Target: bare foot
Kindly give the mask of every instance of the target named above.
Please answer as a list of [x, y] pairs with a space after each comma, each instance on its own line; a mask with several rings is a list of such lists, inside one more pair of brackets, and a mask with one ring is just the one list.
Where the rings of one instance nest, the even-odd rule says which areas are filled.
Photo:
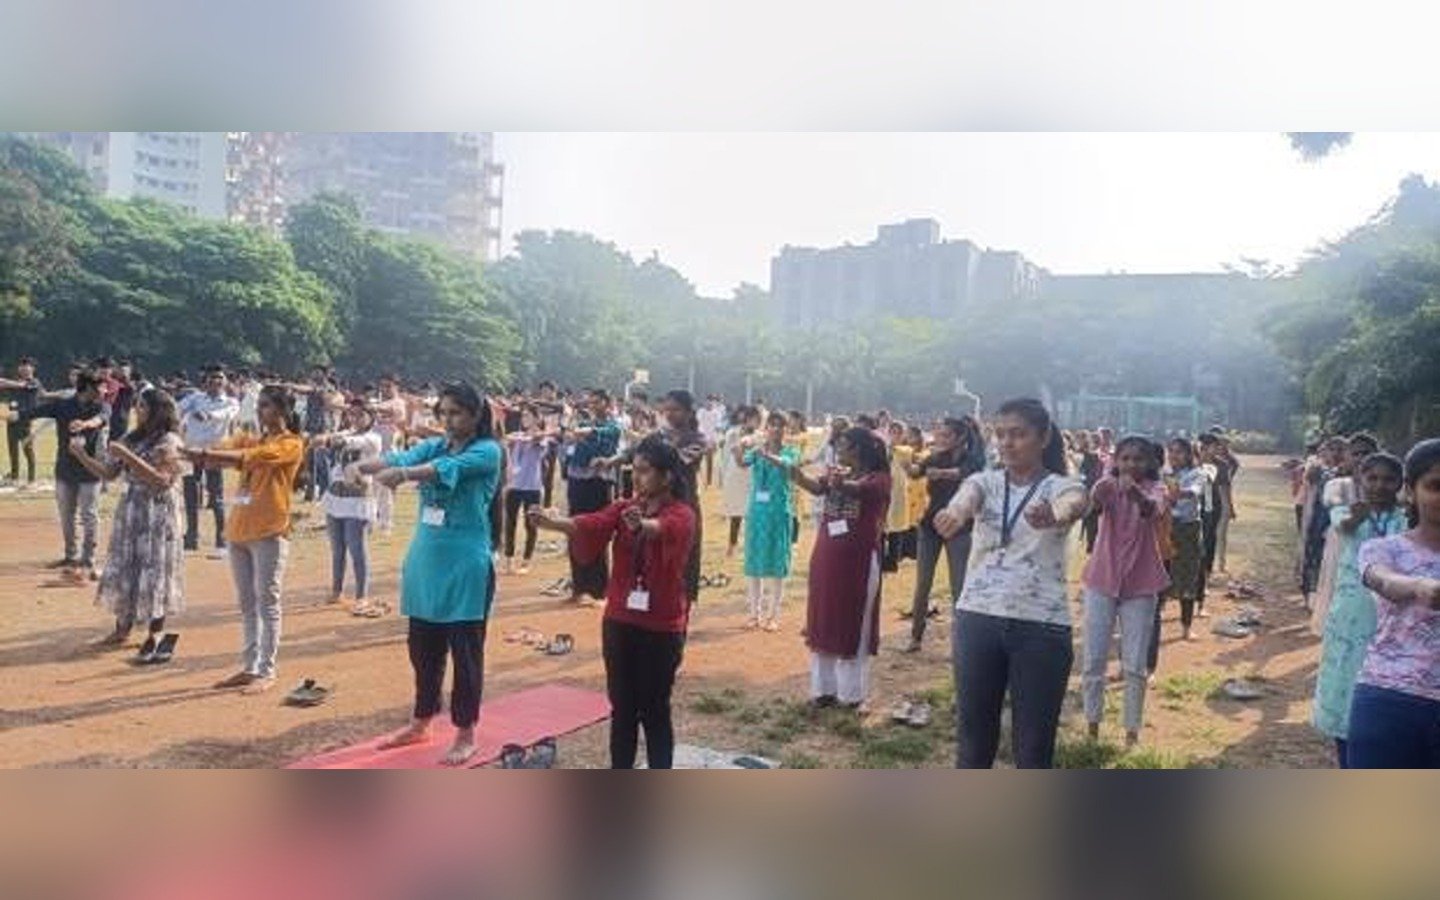
[[758, 618], [754, 617], [748, 617], [745, 623], [745, 628], [748, 630], [754, 630], [760, 628], [760, 622]]
[[259, 677], [251, 673], [241, 671], [234, 674], [214, 684], [214, 689], [223, 689], [242, 688], [247, 686]]
[[461, 766], [468, 762], [476, 753], [474, 728], [458, 729], [453, 743], [441, 761], [442, 766], [455, 767]]
[[386, 739], [379, 744], [379, 749], [391, 749], [423, 743], [429, 741], [429, 721], [413, 721], [408, 727]]
[[778, 632], [779, 628], [777, 621], [773, 619], [769, 619], [763, 623], [762, 628], [767, 632]]
[[242, 695], [258, 695], [266, 692], [274, 687], [276, 680], [274, 676], [254, 676], [250, 682], [241, 688]]

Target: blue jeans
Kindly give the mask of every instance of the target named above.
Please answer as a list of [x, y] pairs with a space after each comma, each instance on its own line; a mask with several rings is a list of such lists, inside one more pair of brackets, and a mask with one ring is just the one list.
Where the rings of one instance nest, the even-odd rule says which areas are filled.
[[1355, 688], [1352, 701], [1350, 727], [1345, 750], [1345, 766], [1356, 769], [1406, 768], [1440, 768], [1440, 701], [1359, 682]]
[[1071, 627], [962, 611], [955, 613], [952, 626], [952, 661], [956, 692], [957, 739], [956, 768], [989, 768], [993, 765], [999, 743], [1003, 701], [1008, 688], [1011, 700], [1013, 758], [1016, 768], [1052, 768], [1056, 734], [1074, 654]]
[[353, 565], [355, 580], [355, 599], [362, 600], [368, 595], [368, 558], [366, 538], [369, 527], [369, 520], [353, 518], [338, 518], [330, 515], [327, 519], [328, 532], [332, 553], [332, 594], [338, 597], [343, 590], [347, 552]]

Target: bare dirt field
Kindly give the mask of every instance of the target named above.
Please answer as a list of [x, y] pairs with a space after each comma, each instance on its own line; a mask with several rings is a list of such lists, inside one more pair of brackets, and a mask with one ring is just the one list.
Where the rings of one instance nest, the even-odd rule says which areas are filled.
[[[239, 625], [227, 563], [195, 555], [186, 563], [188, 609], [169, 626], [183, 635], [170, 665], [137, 669], [125, 661], [131, 651], [96, 652], [87, 646], [112, 626], [89, 587], [48, 587], [44, 563], [61, 555], [52, 495], [19, 492], [0, 497], [0, 766], [273, 767], [404, 724], [412, 695], [403, 618], [361, 619], [328, 605], [329, 548], [313, 517], [298, 524], [288, 568], [278, 690], [255, 697], [213, 691], [209, 685], [238, 667]], [[795, 767], [944, 767], [953, 761], [947, 616], [933, 623], [922, 653], [900, 654], [910, 624], [899, 617], [913, 585], [913, 562], [885, 581], [882, 652], [875, 662], [872, 696], [866, 716], [813, 715], [805, 709], [808, 658], [801, 637], [810, 531], [803, 531], [779, 633], [747, 632], [740, 561], [724, 559], [725, 520], [707, 512], [705, 573], [730, 572], [731, 587], [705, 590], [694, 619], [675, 698], [678, 741], [764, 755]], [[1237, 484], [1239, 517], [1230, 530], [1230, 575], [1265, 586], [1261, 633], [1240, 641], [1213, 636], [1208, 625], [1237, 607], [1219, 578], [1210, 593], [1211, 619], [1197, 622], [1197, 642], [1180, 642], [1174, 609], [1167, 609], [1161, 659], [1140, 748], [1127, 754], [1118, 747], [1119, 684], [1112, 685], [1101, 743], [1083, 741], [1075, 674], [1060, 749], [1060, 764], [1075, 767], [1309, 767], [1330, 765], [1329, 746], [1306, 725], [1319, 641], [1309, 634], [1294, 583], [1294, 528], [1287, 484], [1274, 458], [1247, 457]], [[486, 693], [495, 696], [554, 680], [603, 690], [598, 609], [574, 608], [538, 591], [565, 571], [564, 556], [551, 551], [528, 576], [502, 577], [487, 643]], [[401, 495], [395, 536], [373, 540], [373, 595], [393, 602], [398, 568], [415, 518], [414, 494]], [[600, 724], [561, 739], [560, 765], [579, 768], [606, 765], [606, 725]], [[548, 657], [503, 636], [527, 626], [547, 633], [574, 633], [577, 647], [570, 656]], [[920, 730], [888, 723], [888, 709], [906, 696], [927, 698], [938, 709], [933, 724]], [[304, 677], [334, 686], [330, 701], [311, 710], [282, 706], [284, 691]], [[1223, 680], [1237, 675], [1259, 680], [1267, 696], [1251, 704], [1228, 700], [1216, 692]], [[102, 554], [117, 487], [112, 487], [102, 507]], [[709, 510], [719, 509], [718, 491], [705, 497]]]

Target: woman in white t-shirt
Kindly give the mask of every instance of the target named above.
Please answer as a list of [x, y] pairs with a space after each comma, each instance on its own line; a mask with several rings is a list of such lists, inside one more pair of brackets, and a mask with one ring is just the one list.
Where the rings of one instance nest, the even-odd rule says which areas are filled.
[[1057, 728], [1073, 659], [1071, 618], [1066, 589], [1066, 533], [1086, 510], [1086, 494], [1080, 482], [1068, 476], [1062, 437], [1040, 401], [1020, 398], [1001, 405], [993, 428], [1002, 466], [967, 477], [951, 502], [933, 518], [936, 531], [947, 540], [973, 521], [974, 526], [967, 578], [955, 607], [952, 634], [957, 717], [956, 765], [960, 768], [987, 768], [993, 765], [999, 742], [1002, 709], [1007, 689], [1011, 699], [1013, 761], [1018, 768], [1048, 768], [1052, 766]]
[[332, 555], [332, 584], [331, 603], [339, 603], [342, 596], [347, 555], [353, 567], [355, 607], [356, 615], [365, 615], [372, 608], [368, 601], [368, 540], [370, 528], [376, 517], [376, 496], [372, 477], [358, 473], [359, 464], [380, 458], [383, 439], [374, 428], [374, 413], [358, 400], [348, 405], [343, 414], [344, 431], [323, 437], [333, 453], [329, 484], [323, 500]]

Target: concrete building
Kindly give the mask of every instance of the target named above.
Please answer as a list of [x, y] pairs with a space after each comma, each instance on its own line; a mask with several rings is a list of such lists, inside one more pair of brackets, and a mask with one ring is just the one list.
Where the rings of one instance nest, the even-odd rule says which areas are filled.
[[501, 256], [501, 221], [504, 167], [495, 161], [492, 132], [356, 132], [352, 133], [292, 133], [285, 151], [283, 195], [289, 206], [322, 191], [342, 191], [357, 197], [367, 224], [387, 233], [434, 239], [454, 249], [490, 261]]
[[202, 217], [220, 219], [227, 216], [226, 167], [226, 134], [222, 132], [34, 132], [25, 135], [62, 149], [83, 169], [106, 196], [120, 198], [143, 197], [169, 202]]
[[227, 212], [230, 221], [245, 224], [278, 234], [283, 227], [286, 209], [284, 192], [285, 170], [285, 153], [289, 137], [288, 132], [228, 132], [226, 143]]
[[792, 327], [813, 327], [821, 323], [887, 316], [947, 318], [989, 306], [1031, 301], [1038, 296], [1045, 272], [1018, 253], [981, 249], [968, 240], [941, 240], [939, 223], [929, 218], [879, 226], [874, 242], [826, 249], [785, 246], [771, 264], [771, 293], [781, 324]]

